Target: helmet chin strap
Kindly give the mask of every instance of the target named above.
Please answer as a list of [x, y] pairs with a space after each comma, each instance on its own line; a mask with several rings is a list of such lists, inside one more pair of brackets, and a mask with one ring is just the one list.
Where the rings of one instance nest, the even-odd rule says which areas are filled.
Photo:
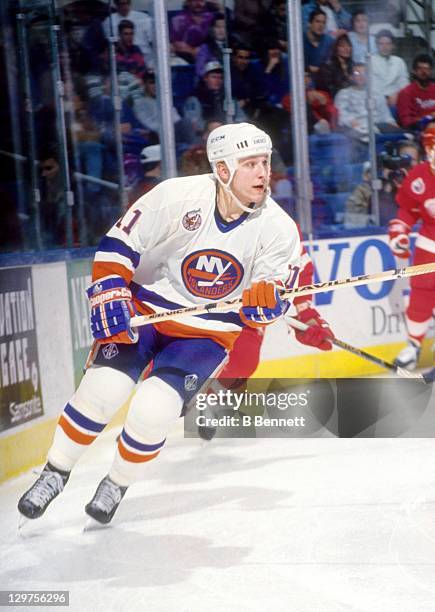
[[[228, 160], [224, 160], [230, 172], [230, 176], [228, 182], [224, 183], [220, 177], [217, 171], [218, 170], [214, 171], [214, 175], [219, 183], [228, 194], [234, 201], [239, 208], [245, 212], [249, 213], [253, 213], [257, 211], [265, 205], [267, 199], [270, 195], [271, 191], [269, 187], [267, 187], [263, 200], [253, 208], [244, 205], [234, 193], [231, 188], [231, 184], [233, 180], [235, 173], [237, 170], [237, 161], [231, 160], [231, 164]], [[270, 156], [269, 158], [269, 164], [270, 162]]]

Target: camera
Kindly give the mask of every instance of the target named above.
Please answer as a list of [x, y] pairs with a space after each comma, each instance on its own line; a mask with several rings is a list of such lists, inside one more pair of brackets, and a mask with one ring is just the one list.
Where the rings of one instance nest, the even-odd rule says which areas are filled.
[[409, 170], [412, 166], [413, 162], [413, 158], [409, 155], [400, 153], [400, 149], [405, 145], [401, 142], [397, 143], [386, 142], [385, 145], [385, 150], [380, 154], [378, 159], [379, 175], [383, 182], [389, 184], [392, 189], [397, 189], [407, 175]]

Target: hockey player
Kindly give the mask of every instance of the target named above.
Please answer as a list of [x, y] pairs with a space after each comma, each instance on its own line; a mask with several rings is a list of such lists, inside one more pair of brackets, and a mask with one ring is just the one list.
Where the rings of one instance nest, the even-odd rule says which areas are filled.
[[[391, 220], [389, 224], [389, 234], [390, 246], [395, 256], [402, 258], [410, 258], [410, 243], [409, 234], [414, 224], [421, 221], [415, 245], [413, 265], [435, 262], [435, 127], [430, 127], [423, 133], [422, 140], [427, 157], [427, 161], [420, 163], [411, 170], [401, 185], [397, 194], [398, 213], [397, 218]], [[415, 369], [420, 355], [422, 341], [428, 330], [435, 308], [435, 273], [412, 277], [410, 281], [410, 294], [409, 305], [406, 312], [406, 319], [408, 335], [408, 345], [400, 352], [395, 361], [398, 366], [410, 369]]]
[[[87, 291], [91, 308], [91, 329], [97, 344], [81, 383], [61, 414], [44, 471], [34, 484], [19, 500], [18, 509], [26, 518], [38, 518], [63, 489], [76, 462], [103, 429], [112, 416], [129, 398], [144, 369], [153, 358], [154, 366], [151, 375], [139, 384], [131, 402], [112, 465], [84, 510], [99, 523], [109, 523], [128, 487], [143, 477], [145, 464], [160, 453], [172, 424], [181, 415], [183, 403], [188, 402], [210, 376], [221, 367], [243, 327], [263, 327], [281, 317], [290, 304], [279, 297], [278, 285], [290, 287], [297, 281], [300, 256], [300, 241], [296, 224], [269, 196], [271, 141], [266, 133], [247, 123], [220, 126], [208, 136], [207, 152], [214, 174], [165, 180], [138, 200], [105, 236], [98, 247], [93, 266], [93, 283]], [[130, 328], [130, 318], [136, 312], [144, 314], [241, 296], [244, 302], [239, 311], [185, 317], [181, 323], [170, 321], [144, 326], [137, 331]]]

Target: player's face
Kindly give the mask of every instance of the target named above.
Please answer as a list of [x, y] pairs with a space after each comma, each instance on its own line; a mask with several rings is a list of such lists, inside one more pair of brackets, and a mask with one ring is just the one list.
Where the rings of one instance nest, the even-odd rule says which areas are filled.
[[270, 173], [270, 163], [269, 156], [264, 155], [245, 158], [240, 160], [231, 185], [231, 188], [235, 196], [239, 199], [242, 204], [247, 205], [251, 203], [259, 203], [263, 201], [267, 189], [269, 185]]

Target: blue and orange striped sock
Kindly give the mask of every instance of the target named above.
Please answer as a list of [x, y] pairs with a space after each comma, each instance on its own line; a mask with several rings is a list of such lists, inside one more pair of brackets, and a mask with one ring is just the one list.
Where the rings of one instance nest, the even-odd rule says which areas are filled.
[[74, 407], [71, 403], [67, 403], [59, 419], [56, 429], [53, 444], [48, 453], [48, 461], [56, 467], [62, 470], [70, 471], [82, 454], [97, 437], [102, 431], [106, 425], [85, 415]]
[[111, 469], [108, 475], [118, 484], [124, 486], [128, 486], [134, 482], [141, 479], [143, 475], [143, 467], [145, 463], [157, 457], [165, 443], [166, 439], [156, 443], [144, 439], [136, 434], [133, 436], [131, 432], [127, 433], [125, 427], [119, 437], [117, 450], [113, 464]]

